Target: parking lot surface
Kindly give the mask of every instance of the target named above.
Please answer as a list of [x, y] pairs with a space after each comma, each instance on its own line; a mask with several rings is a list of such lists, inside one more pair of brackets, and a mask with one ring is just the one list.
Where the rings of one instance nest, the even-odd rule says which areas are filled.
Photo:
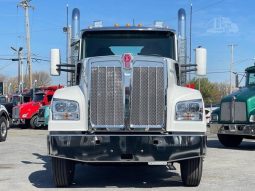
[[[137, 167], [119, 167], [105, 166], [95, 167], [91, 166], [77, 165], [74, 182], [70, 188], [62, 188], [58, 190], [139, 190], [169, 190], [173, 191], [184, 190], [213, 190], [222, 191], [245, 190], [249, 191], [255, 189], [255, 141], [245, 139], [238, 149], [226, 149], [219, 143], [215, 135], [210, 134], [208, 137], [208, 144], [207, 155], [204, 162], [203, 177], [200, 186], [193, 188], [183, 187], [180, 176], [179, 165], [175, 163], [176, 171], [170, 171], [165, 167], [159, 166]], [[57, 190], [54, 185], [52, 180], [50, 159], [47, 155], [46, 140], [47, 130], [37, 130], [13, 128], [9, 130], [6, 142], [0, 142], [0, 190], [18, 190], [22, 191], [35, 190]]]

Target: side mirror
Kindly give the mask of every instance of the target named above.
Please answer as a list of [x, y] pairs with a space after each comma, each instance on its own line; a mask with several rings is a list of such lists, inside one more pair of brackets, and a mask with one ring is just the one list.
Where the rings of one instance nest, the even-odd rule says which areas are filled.
[[60, 65], [61, 61], [60, 56], [60, 50], [58, 49], [51, 49], [50, 57], [51, 63], [50, 70], [50, 74], [53, 76], [59, 76], [60, 74], [59, 66], [57, 65]]
[[238, 88], [239, 88], [239, 78], [237, 72], [235, 75], [235, 87]]
[[205, 76], [206, 74], [206, 70], [207, 54], [207, 50], [205, 48], [199, 47], [195, 49], [195, 63], [197, 66], [197, 75], [200, 76]]

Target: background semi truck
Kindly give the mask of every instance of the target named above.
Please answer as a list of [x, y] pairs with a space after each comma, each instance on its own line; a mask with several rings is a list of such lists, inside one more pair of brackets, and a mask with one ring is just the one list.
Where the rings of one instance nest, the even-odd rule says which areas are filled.
[[[180, 86], [182, 79], [186, 74], [181, 65], [178, 61], [183, 60], [183, 54], [178, 53], [177, 42], [181, 40], [174, 31], [164, 26], [162, 22], [157, 22], [151, 27], [133, 26], [127, 25], [123, 27], [116, 25], [112, 27], [103, 27], [101, 22], [95, 22], [93, 26], [79, 32], [79, 9], [73, 9], [73, 30], [72, 56], [77, 59], [71, 64], [61, 64], [59, 49], [51, 49], [51, 75], [59, 75], [61, 71], [69, 71], [73, 86], [57, 90], [53, 96], [49, 118], [48, 131], [48, 153], [51, 158], [53, 177], [56, 186], [67, 186], [72, 183], [76, 164], [99, 165], [105, 164], [118, 165], [166, 165], [173, 169], [173, 163], [180, 163], [182, 180], [185, 186], [195, 186], [199, 185], [202, 174], [203, 159], [206, 153], [206, 124], [203, 99], [200, 91]], [[197, 74], [205, 75], [206, 50], [200, 46], [196, 51]], [[180, 12], [183, 19], [186, 13], [182, 8]]]
[[212, 112], [211, 117], [211, 122], [210, 126], [211, 132], [218, 134], [219, 141], [226, 147], [235, 147], [239, 146], [244, 138], [253, 139], [255, 138], [255, 65], [250, 67], [246, 68], [245, 72], [246, 74], [246, 78], [245, 87], [240, 88], [239, 90], [231, 94], [224, 97], [221, 101], [220, 108]]
[[2, 105], [0, 105], [0, 142], [2, 142], [6, 140], [7, 136], [8, 129], [10, 124], [10, 118], [8, 112], [4, 106]]
[[25, 127], [23, 126], [24, 124], [27, 129], [28, 127], [35, 128], [39, 128], [40, 124], [37, 123], [38, 117], [38, 112], [40, 107], [46, 105], [50, 105], [54, 92], [58, 89], [64, 87], [59, 85], [58, 85], [56, 86], [52, 86], [44, 87], [34, 93], [33, 100], [29, 102], [18, 105], [14, 107], [13, 106], [13, 111], [12, 116], [13, 124], [18, 125], [21, 127]]

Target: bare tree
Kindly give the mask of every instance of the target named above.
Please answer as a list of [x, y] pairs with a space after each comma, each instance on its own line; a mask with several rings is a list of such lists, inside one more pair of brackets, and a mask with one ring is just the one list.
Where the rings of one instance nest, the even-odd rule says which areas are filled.
[[219, 83], [215, 83], [216, 87], [217, 88], [219, 92], [219, 97], [220, 95], [219, 99], [220, 99], [229, 94], [229, 84], [226, 82], [223, 82]]
[[[33, 73], [33, 80], [37, 80], [37, 87], [46, 86], [50, 85], [51, 83], [51, 79], [50, 75], [46, 72], [42, 71], [38, 72]], [[17, 77], [6, 78], [5, 76], [5, 82], [7, 82], [5, 93], [6, 92], [8, 91], [8, 86], [10, 86], [10, 89], [11, 93], [17, 92], [19, 90], [18, 81]], [[24, 87], [25, 89], [28, 88], [28, 79], [26, 75], [24, 78]], [[0, 76], [0, 81], [1, 79], [1, 74]]]
[[38, 72], [33, 73], [33, 80], [37, 80], [37, 86], [47, 86], [51, 84], [51, 79], [50, 75], [46, 72], [42, 71]]

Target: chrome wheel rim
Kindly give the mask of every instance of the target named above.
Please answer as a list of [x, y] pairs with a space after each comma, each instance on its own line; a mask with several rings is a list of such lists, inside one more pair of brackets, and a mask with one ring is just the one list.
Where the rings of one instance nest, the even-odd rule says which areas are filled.
[[7, 127], [5, 123], [6, 122], [2, 122], [0, 127], [1, 129], [0, 128], [1, 134], [1, 136], [4, 137], [6, 135], [7, 131]]

